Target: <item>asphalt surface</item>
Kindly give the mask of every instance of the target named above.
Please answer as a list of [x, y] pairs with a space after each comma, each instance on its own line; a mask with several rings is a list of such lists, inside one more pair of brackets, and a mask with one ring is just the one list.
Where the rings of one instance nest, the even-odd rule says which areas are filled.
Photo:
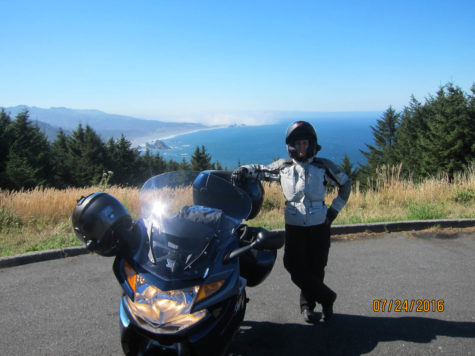
[[[330, 324], [307, 325], [302, 321], [298, 306], [298, 291], [283, 268], [281, 250], [273, 271], [264, 283], [248, 290], [249, 301], [245, 319], [232, 344], [231, 351], [234, 355], [327, 355], [433, 354], [468, 355], [475, 354], [475, 232], [451, 234], [441, 233], [399, 233], [383, 234], [349, 241], [335, 240], [332, 244], [325, 282], [338, 293], [334, 318]], [[113, 259], [89, 254], [0, 269], [0, 281], [2, 288], [0, 294], [0, 355], [122, 355], [119, 333], [118, 304], [121, 291], [111, 270]], [[373, 311], [374, 299], [401, 300], [443, 300], [444, 311], [415, 312]]]

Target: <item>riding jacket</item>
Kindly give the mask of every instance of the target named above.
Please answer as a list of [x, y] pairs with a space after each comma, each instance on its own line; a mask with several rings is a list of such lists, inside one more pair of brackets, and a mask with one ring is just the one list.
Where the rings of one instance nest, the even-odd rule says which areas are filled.
[[351, 189], [351, 182], [348, 176], [343, 172], [331, 161], [327, 159], [313, 157], [303, 162], [292, 159], [280, 159], [267, 166], [256, 164], [246, 165], [242, 166], [248, 169], [247, 176], [261, 180], [272, 181], [279, 181], [281, 185], [286, 201], [285, 214], [285, 223], [290, 225], [303, 226], [310, 226], [323, 224], [326, 220], [327, 212], [328, 209], [324, 201], [327, 182], [338, 187], [338, 196], [331, 202], [331, 207], [338, 212], [343, 208], [349, 197]]

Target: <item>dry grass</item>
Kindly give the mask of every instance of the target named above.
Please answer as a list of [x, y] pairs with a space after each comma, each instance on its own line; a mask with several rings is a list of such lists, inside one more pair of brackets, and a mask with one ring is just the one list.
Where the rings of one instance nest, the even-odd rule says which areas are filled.
[[387, 169], [383, 167], [379, 170], [377, 179], [372, 184], [372, 189], [367, 191], [361, 191], [356, 184], [348, 203], [335, 222], [342, 224], [365, 222], [438, 219], [443, 218], [475, 218], [475, 167], [471, 166], [465, 173], [459, 173], [451, 183], [446, 174], [436, 178], [431, 178], [419, 183], [408, 180], [400, 179], [401, 166]]
[[[358, 181], [354, 186], [348, 202], [335, 221], [335, 224], [348, 224], [372, 222], [437, 219], [448, 218], [475, 218], [475, 166], [473, 165], [464, 173], [460, 173], [450, 182], [447, 174], [418, 183], [400, 178], [401, 166], [379, 169], [377, 179], [369, 183], [371, 190], [362, 191], [359, 187]], [[264, 183], [266, 194], [262, 211], [252, 224], [277, 228], [283, 228], [284, 224], [283, 220], [284, 198], [279, 185], [275, 184]], [[325, 199], [328, 205], [337, 195], [336, 190], [329, 190]]]
[[[475, 218], [475, 166], [471, 166], [465, 173], [457, 175], [451, 183], [445, 175], [418, 183], [402, 179], [400, 175], [401, 167], [383, 168], [378, 172], [378, 178], [369, 184], [373, 188], [363, 192], [356, 183], [347, 205], [336, 219], [335, 224], [348, 224], [368, 222], [394, 221], [445, 218]], [[97, 191], [102, 191], [100, 187], [60, 190], [51, 188], [14, 192], [0, 191], [0, 256], [2, 256], [48, 248], [57, 248], [78, 244], [71, 230], [71, 215], [77, 200], [81, 197]], [[264, 183], [265, 198], [262, 210], [257, 218], [248, 223], [254, 226], [262, 226], [269, 229], [284, 228], [283, 213], [285, 202], [280, 186], [275, 183]], [[114, 186], [104, 190], [122, 202], [134, 218], [139, 217], [139, 189]], [[326, 201], [329, 204], [336, 195], [336, 191], [332, 190], [327, 194]], [[180, 196], [191, 195], [182, 189], [173, 193]], [[192, 201], [185, 201], [186, 205]]]
[[[99, 187], [90, 187], [88, 188], [73, 188], [64, 190], [60, 190], [52, 188], [36, 188], [32, 190], [18, 191], [0, 191], [0, 208], [14, 213], [20, 219], [23, 224], [37, 223], [49, 225], [58, 223], [69, 219], [78, 199], [94, 192], [100, 191]], [[120, 200], [132, 212], [138, 211], [138, 189], [117, 187], [112, 187], [104, 191]]]
[[[0, 256], [5, 256], [33, 251], [79, 245], [72, 231], [71, 222], [71, 215], [77, 201], [80, 197], [102, 190], [98, 187], [59, 190], [52, 188], [37, 188], [32, 190], [16, 191], [0, 191]], [[137, 216], [139, 210], [138, 197], [139, 189], [112, 187], [104, 191], [121, 200], [133, 216]]]

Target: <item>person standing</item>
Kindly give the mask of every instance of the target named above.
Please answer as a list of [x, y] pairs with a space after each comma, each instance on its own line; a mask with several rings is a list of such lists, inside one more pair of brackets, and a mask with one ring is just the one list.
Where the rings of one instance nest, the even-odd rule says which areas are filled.
[[[321, 304], [324, 321], [328, 322], [333, 317], [333, 307], [337, 294], [324, 283], [325, 268], [327, 264], [330, 245], [330, 226], [348, 200], [351, 189], [351, 182], [348, 176], [344, 173], [331, 161], [327, 159], [314, 157], [321, 148], [318, 144], [316, 131], [311, 124], [305, 121], [296, 121], [289, 126], [286, 133], [286, 144], [290, 159], [280, 159], [267, 166], [255, 164], [245, 165], [234, 170], [231, 177], [233, 184], [241, 185], [248, 179], [255, 179], [280, 182], [286, 200], [285, 207], [285, 235], [284, 266], [289, 273], [293, 282], [300, 290], [300, 309], [305, 321], [309, 323], [316, 323], [320, 318], [320, 313], [313, 312], [317, 303]], [[327, 184], [335, 185], [338, 189], [338, 194], [328, 208], [324, 201]]]

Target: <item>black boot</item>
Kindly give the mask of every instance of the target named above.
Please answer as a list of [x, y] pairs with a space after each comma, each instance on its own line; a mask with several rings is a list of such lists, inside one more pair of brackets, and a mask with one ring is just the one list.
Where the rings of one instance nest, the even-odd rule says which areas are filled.
[[322, 310], [324, 318], [323, 318], [325, 322], [329, 322], [331, 319], [333, 315], [333, 305], [337, 297], [336, 293], [335, 292], [332, 298], [328, 304], [322, 305]]
[[313, 324], [317, 323], [320, 319], [321, 318], [321, 314], [310, 310], [311, 309], [305, 308], [302, 310], [302, 314], [304, 318], [305, 322], [310, 323], [308, 324]]

